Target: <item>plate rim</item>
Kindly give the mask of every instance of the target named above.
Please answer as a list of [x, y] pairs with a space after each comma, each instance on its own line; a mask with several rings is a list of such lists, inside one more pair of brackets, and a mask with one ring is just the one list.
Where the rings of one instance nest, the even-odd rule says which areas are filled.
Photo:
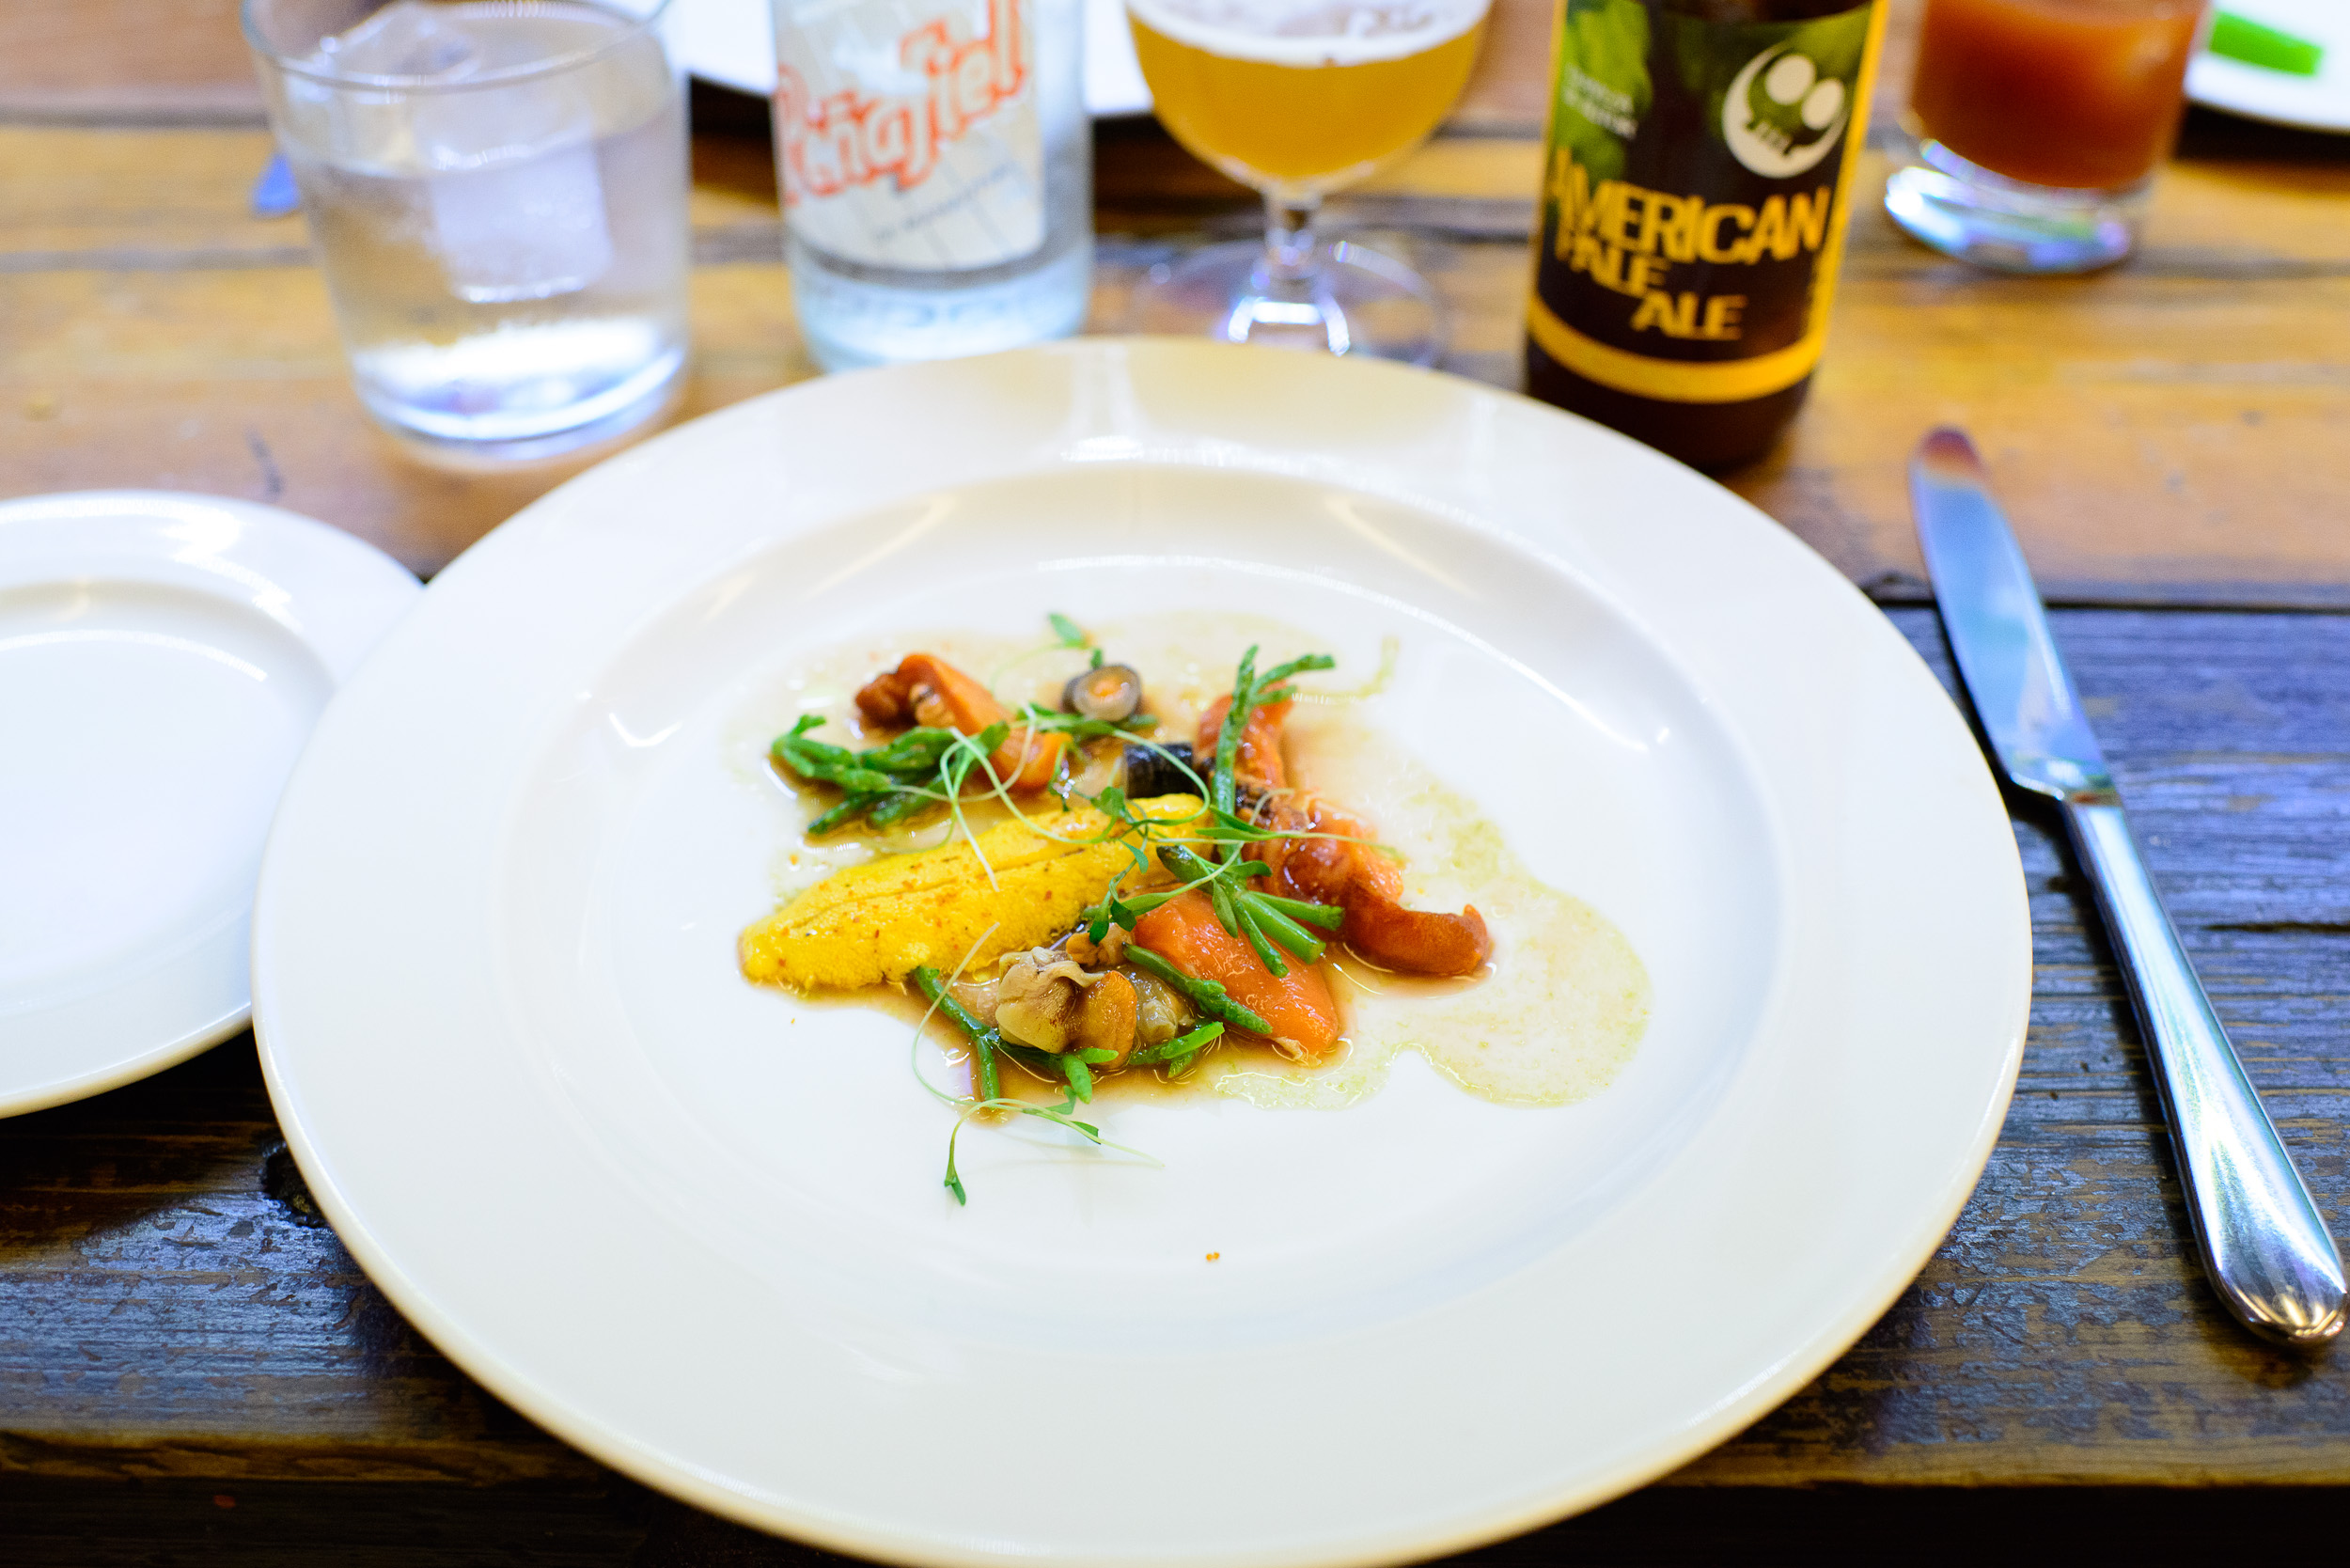
[[[1265, 1565], [1386, 1563], [1464, 1549], [1542, 1526], [1621, 1495], [1700, 1455], [1778, 1404], [1843, 1354], [1900, 1296], [1940, 1244], [1975, 1189], [1998, 1137], [2015, 1082], [2029, 1012], [2032, 964], [2020, 856], [2009, 833], [2000, 864], [2021, 943], [2019, 973], [2011, 978], [1997, 1090], [1976, 1119], [1965, 1153], [1935, 1192], [1930, 1217], [1919, 1220], [1829, 1325], [1812, 1330], [1805, 1349], [1747, 1384], [1674, 1438], [1603, 1471], [1579, 1474], [1512, 1508], [1434, 1532], [1334, 1551], [1292, 1549], [1158, 1557], [1144, 1552], [1120, 1560]], [[932, 1537], [918, 1538], [761, 1502], [606, 1427], [546, 1388], [455, 1322], [360, 1221], [297, 1110], [300, 1094], [282, 1063], [266, 1008], [255, 1026], [265, 1077], [286, 1137], [316, 1197], [354, 1257], [413, 1324], [471, 1375], [554, 1434], [599, 1460], [724, 1517], [827, 1547], [891, 1560], [961, 1565], [1053, 1560], [1066, 1554], [964, 1550]], [[1947, 696], [1915, 651], [1856, 587], [1744, 498], [1715, 486], [1753, 528], [1808, 564], [1804, 569], [1870, 619], [1889, 658], [1936, 697]], [[866, 370], [781, 388], [680, 427], [610, 462], [650, 464], [663, 444], [698, 427], [849, 382], [931, 370], [917, 366]], [[1457, 395], [1509, 399], [1632, 451], [1665, 469], [1687, 472], [1605, 429], [1465, 379], [1388, 366], [1353, 365], [1340, 373], [1413, 376], [1457, 384]], [[989, 356], [997, 361], [1128, 349], [1237, 354], [1265, 353], [1170, 340], [1093, 338]], [[482, 557], [455, 563], [461, 580], [509, 550], [542, 547], [522, 542], [530, 518], [553, 516], [561, 496], [603, 469], [601, 464], [534, 504], [483, 541], [504, 539]], [[1981, 784], [2004, 825], [2008, 818], [1987, 767], [1974, 751]], [[1490, 520], [1482, 525], [1540, 550], [1514, 529]], [[261, 944], [257, 933], [256, 995], [264, 995]]]

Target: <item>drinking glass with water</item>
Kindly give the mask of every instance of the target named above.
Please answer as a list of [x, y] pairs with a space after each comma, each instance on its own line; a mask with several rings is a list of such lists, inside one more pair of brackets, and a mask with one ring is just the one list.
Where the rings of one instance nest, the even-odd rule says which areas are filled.
[[659, 29], [666, 0], [636, 0], [626, 11], [573, 0], [244, 0], [244, 18], [280, 148], [293, 170], [363, 402], [397, 433], [455, 450], [522, 459], [546, 455], [618, 434], [662, 411], [677, 384], [686, 356], [687, 163], [681, 76]]

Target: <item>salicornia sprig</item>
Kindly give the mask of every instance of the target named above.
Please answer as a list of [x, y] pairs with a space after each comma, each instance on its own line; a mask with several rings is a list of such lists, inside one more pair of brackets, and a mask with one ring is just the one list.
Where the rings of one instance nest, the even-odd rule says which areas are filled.
[[1243, 861], [1213, 866], [1180, 842], [1158, 845], [1157, 852], [1162, 864], [1169, 872], [1194, 885], [1213, 879], [1225, 882], [1233, 877], [1252, 877], [1269, 874], [1271, 868], [1261, 861]]
[[1237, 809], [1236, 762], [1239, 745], [1257, 709], [1279, 700], [1289, 695], [1281, 683], [1299, 673], [1336, 667], [1333, 657], [1316, 652], [1285, 662], [1260, 676], [1255, 669], [1256, 646], [1248, 648], [1238, 666], [1230, 702], [1217, 737], [1212, 779], [1214, 806], [1227, 813]]
[[[1263, 934], [1306, 963], [1317, 963], [1324, 949], [1323, 942], [1274, 903], [1269, 895], [1246, 893], [1242, 895], [1246, 912]], [[1343, 920], [1343, 911], [1332, 911]], [[1325, 906], [1307, 905], [1319, 911]]]
[[1253, 644], [1245, 653], [1237, 668], [1232, 697], [1220, 729], [1212, 762], [1211, 783], [1213, 793], [1211, 804], [1223, 812], [1233, 812], [1237, 806], [1236, 768], [1238, 746], [1256, 707], [1253, 699], [1256, 684], [1254, 663], [1258, 650]]
[[1288, 965], [1266, 934], [1252, 911], [1234, 904], [1234, 917], [1242, 935], [1246, 938], [1266, 970], [1276, 979], [1285, 978], [1288, 973]]
[[[1162, 865], [1184, 881], [1173, 887], [1121, 899], [1114, 887], [1102, 903], [1081, 911], [1079, 917], [1092, 942], [1104, 941], [1112, 923], [1133, 932], [1141, 917], [1194, 887], [1209, 887], [1212, 899], [1230, 875], [1251, 876], [1266, 874], [1270, 869], [1260, 862], [1246, 861], [1213, 867], [1179, 844], [1159, 844], [1157, 848]], [[1145, 833], [1163, 825], [1127, 818]], [[1114, 788], [1096, 800], [1117, 795]], [[1148, 867], [1137, 853], [1138, 866]]]
[[1090, 1102], [1093, 1094], [1091, 1066], [1115, 1060], [1117, 1053], [1108, 1049], [1070, 1047], [1058, 1054], [1057, 1059], [1073, 1094], [1080, 1101]]
[[[1335, 660], [1325, 654], [1308, 654], [1285, 662], [1260, 676], [1255, 667], [1257, 646], [1250, 646], [1238, 664], [1230, 701], [1219, 730], [1213, 765], [1211, 805], [1221, 822], [1242, 826], [1236, 814], [1238, 802], [1237, 761], [1240, 744], [1258, 708], [1278, 700], [1289, 695], [1281, 682], [1301, 672], [1335, 667]], [[1254, 922], [1243, 917], [1226, 897], [1216, 900], [1216, 916], [1228, 933], [1246, 935], [1270, 971], [1278, 977], [1287, 972]], [[1228, 835], [1219, 835], [1219, 860], [1229, 865], [1240, 857], [1240, 846]]]
[[1261, 1016], [1230, 996], [1222, 984], [1188, 973], [1153, 950], [1130, 941], [1124, 950], [1127, 961], [1175, 988], [1201, 1012], [1230, 1026], [1270, 1038], [1273, 1027]]
[[1058, 1078], [1065, 1081], [1080, 1100], [1090, 1101], [1092, 1088], [1090, 1063], [1114, 1059], [1115, 1053], [1094, 1049], [1081, 1050], [1075, 1047], [1057, 1053], [1006, 1040], [998, 1040], [997, 1049], [1039, 1076], [1048, 1080]]
[[1211, 1022], [1155, 1045], [1139, 1048], [1129, 1058], [1129, 1065], [1161, 1065], [1170, 1076], [1179, 1076], [1188, 1068], [1198, 1054], [1220, 1039], [1226, 1027], [1221, 1022]]
[[971, 1041], [978, 1061], [978, 1099], [992, 1102], [999, 1097], [999, 1081], [995, 1055], [1006, 1046], [998, 1030], [981, 1024], [945, 987], [935, 967], [920, 966], [912, 972], [917, 988], [938, 1010], [946, 1014]]
[[808, 835], [816, 838], [858, 819], [876, 828], [889, 826], [957, 793], [972, 766], [982, 763], [1009, 737], [1009, 725], [999, 723], [969, 737], [949, 729], [924, 727], [909, 729], [879, 747], [859, 753], [810, 738], [808, 732], [824, 723], [821, 715], [804, 714], [790, 732], [774, 742], [772, 756], [796, 775], [810, 781], [836, 785], [845, 797], [809, 823]]
[[891, 799], [890, 794], [879, 792], [859, 792], [845, 795], [843, 799], [810, 822], [807, 830], [808, 837], [820, 837], [849, 822], [858, 819]]
[[1294, 920], [1302, 920], [1333, 932], [1344, 924], [1344, 910], [1337, 906], [1286, 898], [1267, 893], [1257, 893], [1252, 896], [1261, 907], [1268, 907]]
[[1169, 844], [1159, 848], [1160, 859], [1168, 871], [1194, 885], [1214, 878], [1211, 886], [1224, 890], [1224, 898], [1215, 905], [1220, 922], [1230, 913], [1227, 932], [1246, 938], [1276, 979], [1287, 975], [1286, 964], [1271, 949], [1277, 944], [1308, 964], [1319, 961], [1324, 945], [1298, 923], [1302, 918], [1332, 931], [1343, 923], [1343, 911], [1335, 907], [1280, 897], [1242, 886], [1227, 886], [1227, 877], [1263, 875], [1269, 869], [1261, 861], [1229, 861], [1213, 867], [1183, 845]]

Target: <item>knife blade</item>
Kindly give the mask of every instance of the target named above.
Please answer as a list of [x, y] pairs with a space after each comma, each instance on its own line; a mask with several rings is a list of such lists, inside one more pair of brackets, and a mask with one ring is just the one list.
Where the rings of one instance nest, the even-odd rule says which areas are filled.
[[1965, 434], [1942, 428], [1924, 438], [1911, 465], [1913, 505], [1932, 582], [1967, 691], [2004, 769], [2018, 786], [2058, 799], [2083, 790], [2112, 791], [2104, 757], [2046, 623], [2039, 595], [2014, 536], [1988, 489], [1979, 459]]
[[2181, 1182], [2205, 1271], [2228, 1309], [2256, 1334], [2300, 1349], [2323, 1345], [2342, 1330], [2350, 1307], [2341, 1255], [2207, 998], [2143, 864], [2104, 756], [2050, 632], [2037, 588], [1972, 445], [1962, 432], [1945, 427], [1925, 437], [1909, 467], [1913, 510], [1938, 606], [1966, 687], [2002, 769], [2017, 787], [2057, 800], [2114, 943], [2161, 1093]]

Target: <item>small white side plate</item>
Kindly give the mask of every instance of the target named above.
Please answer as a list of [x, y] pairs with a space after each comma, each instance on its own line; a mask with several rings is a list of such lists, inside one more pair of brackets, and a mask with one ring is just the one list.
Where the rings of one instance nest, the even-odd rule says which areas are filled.
[[377, 550], [336, 529], [274, 508], [190, 494], [105, 491], [0, 502], [0, 1116], [26, 1112], [114, 1088], [181, 1060], [241, 1028], [249, 1015], [249, 923], [259, 853], [281, 787], [329, 695], [421, 591], [415, 578]]
[[2325, 51], [2315, 76], [2295, 76], [2201, 52], [2192, 60], [2186, 82], [2186, 95], [2196, 102], [2255, 119], [2321, 131], [2350, 132], [2350, 8], [2338, 0], [2224, 0], [2224, 8], [2248, 19], [2321, 44]]

